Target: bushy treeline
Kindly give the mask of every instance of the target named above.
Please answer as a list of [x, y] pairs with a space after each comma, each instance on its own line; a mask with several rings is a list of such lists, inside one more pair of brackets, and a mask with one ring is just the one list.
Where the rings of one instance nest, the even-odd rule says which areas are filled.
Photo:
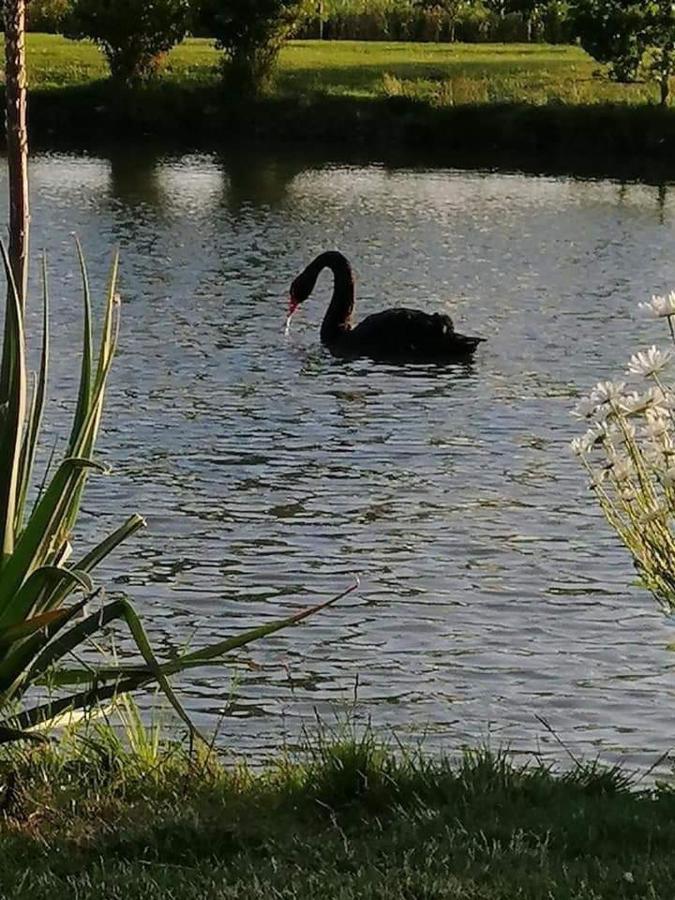
[[334, 40], [373, 40], [435, 42], [515, 42], [542, 41], [550, 43], [568, 42], [572, 37], [568, 14], [568, 6], [565, 0], [324, 0], [315, 4], [314, 15], [306, 19], [300, 31], [301, 37], [321, 37]]
[[[302, 19], [296, 23], [296, 36], [306, 38], [321, 37], [328, 40], [377, 40], [431, 42], [513, 42], [542, 41], [550, 43], [567, 43], [572, 37], [566, 0], [302, 0]], [[51, 33], [60, 33], [78, 0], [29, 0], [28, 30]], [[213, 34], [213, 9], [218, 6], [217, 0], [189, 0], [190, 13], [187, 28], [190, 33], [201, 36], [218, 36]], [[112, 0], [100, 0], [96, 6], [105, 7], [111, 13], [118, 9], [117, 16], [122, 13], [120, 5]], [[147, 0], [147, 7], [162, 6], [152, 0]]]

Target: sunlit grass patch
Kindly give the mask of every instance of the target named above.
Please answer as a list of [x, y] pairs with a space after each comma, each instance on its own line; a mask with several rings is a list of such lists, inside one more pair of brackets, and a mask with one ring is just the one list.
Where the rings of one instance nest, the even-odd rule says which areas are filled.
[[[309, 93], [372, 98], [392, 95], [392, 83], [400, 85], [393, 93], [432, 104], [495, 103], [567, 104], [620, 103], [657, 103], [656, 87], [646, 84], [620, 85], [598, 76], [599, 66], [578, 47], [523, 44], [437, 44], [421, 43], [292, 41], [282, 50], [277, 85], [278, 93], [298, 96]], [[33, 88], [56, 88], [83, 85], [107, 76], [102, 53], [91, 43], [68, 41], [58, 36], [33, 34], [28, 36], [29, 80]], [[217, 83], [220, 55], [210, 40], [189, 38], [168, 54], [160, 78], [177, 83]]]

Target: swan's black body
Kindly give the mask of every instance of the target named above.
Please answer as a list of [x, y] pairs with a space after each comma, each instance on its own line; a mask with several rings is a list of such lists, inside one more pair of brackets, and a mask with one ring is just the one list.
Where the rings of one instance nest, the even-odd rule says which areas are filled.
[[483, 338], [466, 336], [456, 333], [451, 318], [444, 314], [432, 314], [408, 308], [393, 308], [369, 316], [353, 328], [351, 319], [354, 307], [354, 277], [349, 262], [341, 253], [332, 251], [321, 254], [295, 279], [291, 287], [289, 306], [289, 315], [310, 295], [322, 270], [329, 267], [335, 277], [333, 295], [321, 327], [321, 342], [336, 356], [350, 358], [365, 356], [376, 360], [406, 362], [430, 362], [459, 361], [469, 359]]

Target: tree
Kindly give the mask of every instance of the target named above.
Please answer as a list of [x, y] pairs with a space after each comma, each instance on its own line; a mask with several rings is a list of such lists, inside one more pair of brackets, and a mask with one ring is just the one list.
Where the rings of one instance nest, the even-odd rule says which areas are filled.
[[455, 29], [458, 18], [466, 5], [466, 0], [415, 0], [414, 5], [425, 12], [429, 15], [433, 23], [435, 33], [434, 38], [436, 42], [440, 41], [444, 25], [448, 28], [451, 42], [455, 40]]
[[225, 61], [223, 72], [227, 85], [246, 96], [259, 92], [267, 83], [272, 73], [284, 42], [289, 38], [305, 16], [315, 11], [314, 3], [303, 0], [201, 0], [199, 12], [201, 24], [216, 40], [217, 47], [224, 51]]
[[578, 0], [571, 8], [572, 23], [584, 49], [594, 58], [600, 62], [608, 64], [610, 76], [618, 81], [634, 81], [642, 67], [647, 74], [659, 81], [661, 104], [666, 105], [669, 94], [669, 82], [675, 63], [675, 15], [670, 0]]
[[27, 30], [46, 33], [54, 33], [59, 31], [62, 23], [70, 9], [71, 4], [70, 0], [29, 0], [26, 12], [26, 22]]
[[183, 39], [187, 31], [190, 9], [189, 0], [73, 0], [72, 9], [65, 19], [63, 29], [66, 36], [75, 40], [90, 39], [100, 47], [107, 59], [113, 79], [118, 82], [127, 84], [147, 78], [157, 69], [162, 56]]

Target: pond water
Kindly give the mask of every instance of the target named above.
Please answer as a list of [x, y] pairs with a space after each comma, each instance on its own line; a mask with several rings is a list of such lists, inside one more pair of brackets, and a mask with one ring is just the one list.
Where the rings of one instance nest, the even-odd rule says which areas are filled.
[[[360, 590], [320, 617], [242, 653], [231, 667], [192, 672], [178, 683], [197, 724], [213, 730], [222, 715], [221, 743], [256, 760], [296, 741], [315, 717], [369, 719], [382, 734], [447, 752], [482, 742], [564, 759], [566, 753], [539, 720], [544, 719], [573, 753], [646, 768], [672, 746], [673, 658], [664, 648], [675, 632], [636, 582], [631, 564], [600, 516], [568, 444], [581, 428], [568, 414], [578, 392], [622, 372], [630, 353], [666, 335], [636, 312], [637, 302], [675, 286], [675, 188], [560, 178], [201, 155], [167, 157], [127, 153], [106, 158], [43, 154], [32, 161], [33, 251], [47, 246], [50, 258], [54, 346], [51, 432], [69, 410], [57, 394], [75, 384], [80, 310], [72, 232], [81, 237], [100, 298], [112, 247], [122, 252], [123, 330], [100, 448], [115, 477], [91, 480], [79, 540], [84, 546], [135, 510], [147, 516], [148, 526], [99, 571], [110, 593], [125, 591], [139, 605], [158, 651], [208, 642], [327, 598], [361, 578]], [[330, 286], [325, 276], [285, 339], [283, 325], [289, 281], [319, 250], [337, 247], [353, 259], [358, 278], [358, 314], [398, 304], [451, 312], [459, 329], [488, 337], [472, 366], [443, 369], [335, 362], [318, 344], [318, 330]], [[37, 339], [38, 304], [34, 302], [29, 330]]]

